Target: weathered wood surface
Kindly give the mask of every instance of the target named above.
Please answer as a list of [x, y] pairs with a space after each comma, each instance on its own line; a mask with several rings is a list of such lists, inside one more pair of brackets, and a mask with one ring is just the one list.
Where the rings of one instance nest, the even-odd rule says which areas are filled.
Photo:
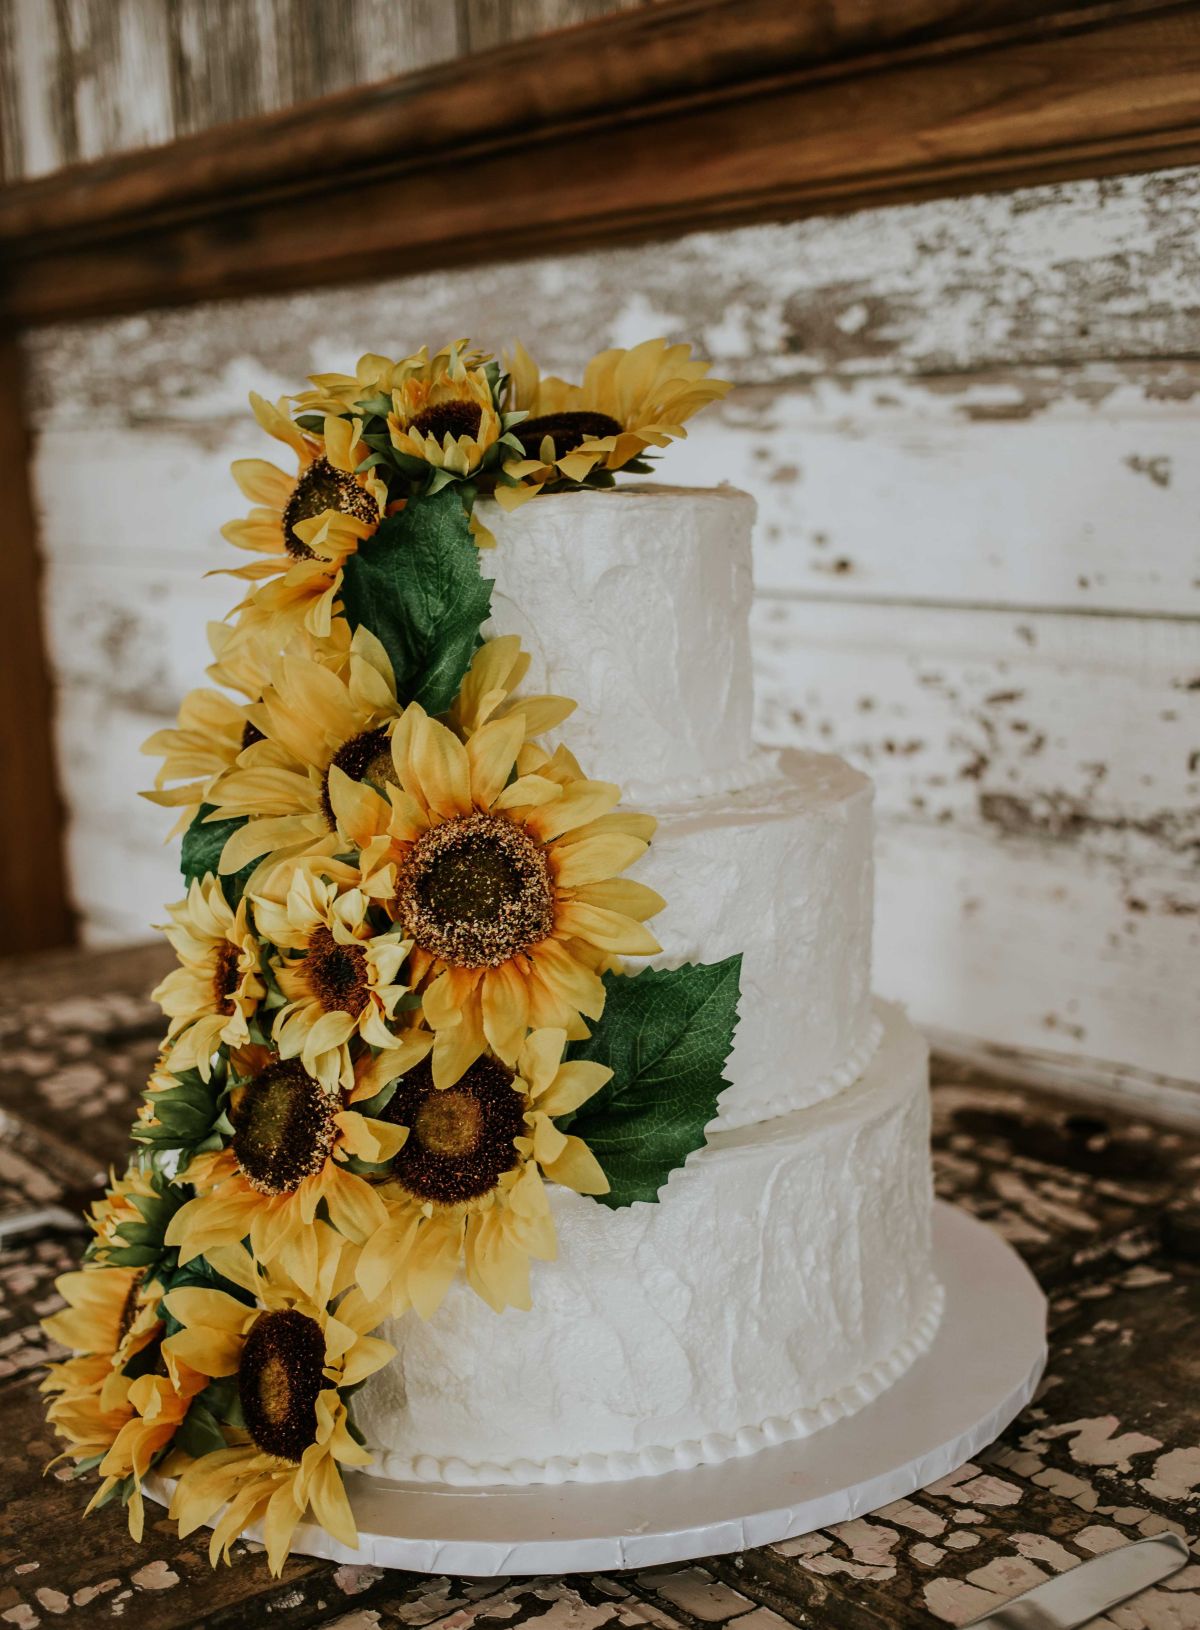
[[1196, 463], [1200, 170], [689, 237], [674, 244], [403, 278], [370, 287], [369, 298], [319, 292], [61, 327], [27, 338], [37, 449], [35, 479], [48, 565], [47, 615], [59, 693], [59, 742], [73, 886], [93, 940], [140, 935], [177, 889], [174, 853], [159, 844], [170, 821], [130, 796], [152, 767], [135, 750], [204, 669], [204, 622], [231, 604], [233, 584], [199, 574], [230, 559], [216, 530], [241, 504], [226, 468], [230, 458], [266, 448], [244, 410], [249, 387], [281, 394], [312, 370], [345, 365], [366, 344], [399, 350], [468, 332], [498, 347], [520, 333], [551, 370], [573, 373], [594, 350], [660, 333], [696, 342], [738, 389], [663, 458], [663, 476], [683, 482], [730, 478], [758, 497], [756, 648], [760, 737], [845, 751], [879, 781], [878, 984], [940, 1030], [1197, 1081], [1195, 960], [1200, 937], [1196, 810], [1200, 788], [1200, 565]]
[[42, 323], [250, 293], [353, 283], [392, 272], [488, 262], [499, 239], [507, 254], [527, 256], [886, 203], [1101, 174], [1137, 172], [1200, 159], [1200, 17], [1182, 0], [1101, 0], [1036, 7], [1018, 0], [965, 8], [959, 0], [910, 0], [889, 6], [796, 7], [790, 0], [673, 0], [425, 70], [205, 133], [16, 185], [0, 198], [0, 234], [7, 260], [0, 307], [14, 322]]
[[[433, 1578], [295, 1559], [276, 1583], [252, 1545], [238, 1545], [233, 1566], [210, 1575], [201, 1536], [182, 1544], [152, 1515], [145, 1545], [133, 1547], [113, 1510], [81, 1521], [82, 1491], [61, 1474], [40, 1474], [53, 1451], [35, 1388], [48, 1349], [35, 1321], [55, 1305], [52, 1279], [70, 1263], [74, 1243], [46, 1235], [9, 1252], [0, 1268], [0, 1440], [6, 1503], [0, 1522], [0, 1625], [88, 1630], [114, 1622], [149, 1630], [238, 1630], [273, 1623], [344, 1630], [495, 1630], [515, 1623], [576, 1630], [689, 1630], [728, 1625], [767, 1630], [787, 1624], [831, 1630], [919, 1630], [962, 1623], [1092, 1554], [1165, 1529], [1193, 1537], [1200, 1525], [1200, 1416], [1195, 1366], [1200, 1344], [1200, 1139], [1132, 1118], [1095, 1111], [941, 1060], [935, 1066], [935, 1168], [939, 1192], [995, 1225], [1024, 1255], [1051, 1293], [1051, 1364], [1039, 1397], [999, 1442], [953, 1476], [865, 1517], [773, 1547], [693, 1565], [605, 1577], [503, 1582]], [[74, 954], [5, 967], [0, 989], [0, 1110], [26, 1116], [32, 1138], [53, 1132], [96, 1159], [117, 1158], [159, 1026], [144, 989], [168, 959], [154, 947], [102, 954]], [[1102, 1630], [1193, 1630], [1200, 1625], [1200, 1561], [1098, 1623]], [[61, 1161], [54, 1150], [0, 1165], [0, 1205], [61, 1190]]]
[[0, 0], [0, 128], [3, 132], [3, 180], [29, 179], [72, 164], [170, 140], [231, 121], [292, 106], [355, 85], [363, 85], [647, 2], [643, 0], [366, 0], [264, 0], [71, 0], [71, 5], [49, 5], [40, 0]]
[[347, 0], [332, 6], [311, 0], [72, 0], [69, 5], [49, 5], [40, 0], [0, 0], [0, 89], [7, 181], [42, 175], [69, 164], [163, 142], [237, 118], [268, 112], [354, 85], [421, 68], [466, 50], [458, 7], [433, 0]]

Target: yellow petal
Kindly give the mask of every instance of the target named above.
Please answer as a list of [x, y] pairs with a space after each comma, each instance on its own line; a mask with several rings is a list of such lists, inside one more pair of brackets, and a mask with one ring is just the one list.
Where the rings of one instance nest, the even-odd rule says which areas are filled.
[[470, 785], [475, 804], [481, 809], [489, 809], [507, 783], [525, 736], [524, 722], [520, 714], [486, 723], [471, 736], [465, 748], [470, 768]]
[[546, 1176], [552, 1180], [583, 1194], [606, 1194], [611, 1186], [594, 1154], [580, 1138], [571, 1135], [566, 1138], [564, 1149], [552, 1163], [543, 1165]]
[[561, 1066], [548, 1089], [537, 1098], [537, 1108], [552, 1116], [563, 1115], [577, 1108], [589, 1099], [612, 1078], [613, 1072], [610, 1068], [590, 1061], [577, 1060], [565, 1063]]
[[553, 852], [556, 878], [561, 888], [571, 888], [608, 879], [623, 871], [646, 852], [647, 845], [640, 839], [623, 833], [613, 832], [575, 842], [556, 845]]
[[436, 721], [425, 718], [418, 721], [410, 747], [410, 764], [429, 808], [446, 818], [469, 814], [473, 810], [470, 767], [466, 749], [450, 730]]

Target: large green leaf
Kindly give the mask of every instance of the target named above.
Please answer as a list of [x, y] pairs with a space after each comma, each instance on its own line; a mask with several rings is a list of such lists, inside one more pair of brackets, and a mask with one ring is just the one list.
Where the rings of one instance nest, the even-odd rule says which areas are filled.
[[207, 816], [213, 812], [214, 805], [202, 804], [183, 837], [181, 848], [181, 869], [187, 886], [195, 879], [202, 880], [209, 873], [220, 878], [222, 889], [229, 903], [236, 907], [241, 898], [245, 885], [258, 862], [253, 860], [239, 872], [220, 876], [219, 861], [226, 842], [232, 833], [246, 824], [246, 816], [207, 823]]
[[671, 1171], [704, 1143], [704, 1128], [716, 1113], [717, 1098], [727, 1084], [723, 1075], [737, 1021], [741, 955], [717, 963], [685, 966], [674, 970], [647, 969], [635, 975], [605, 975], [606, 1005], [591, 1037], [571, 1047], [571, 1058], [594, 1060], [613, 1069], [613, 1079], [581, 1108], [570, 1123], [570, 1130], [586, 1140], [612, 1185], [601, 1201], [616, 1209], [640, 1200], [654, 1201]]
[[379, 638], [392, 660], [400, 702], [418, 701], [432, 715], [449, 709], [478, 643], [480, 627], [489, 615], [492, 582], [481, 577], [478, 553], [458, 491], [452, 485], [436, 493], [411, 499], [402, 512], [383, 521], [375, 535], [347, 560], [343, 570], [342, 599], [345, 614], [353, 627], [364, 626]]

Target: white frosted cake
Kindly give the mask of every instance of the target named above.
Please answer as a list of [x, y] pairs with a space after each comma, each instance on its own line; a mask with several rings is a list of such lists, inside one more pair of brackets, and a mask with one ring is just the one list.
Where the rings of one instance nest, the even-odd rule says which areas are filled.
[[589, 774], [617, 782], [659, 822], [651, 847], [632, 873], [669, 902], [654, 924], [661, 968], [742, 953], [740, 1020], [708, 1143], [672, 1174], [657, 1200], [614, 1209], [564, 1188], [551, 1191], [559, 1258], [533, 1266], [533, 1310], [494, 1313], [460, 1279], [427, 1323], [409, 1314], [382, 1330], [398, 1354], [356, 1397], [356, 1421], [376, 1455], [375, 1474], [456, 1485], [619, 1479], [720, 1462], [815, 1430], [859, 1408], [896, 1379], [933, 1339], [942, 1300], [931, 1270], [927, 1050], [900, 1013], [871, 1001], [871, 783], [834, 756], [764, 753], [753, 748], [749, 632], [753, 500], [737, 491], [632, 487], [544, 496], [510, 516], [481, 504], [499, 545], [484, 567], [496, 579], [491, 633], [518, 633], [533, 658], [527, 686], [578, 699], [563, 738]]

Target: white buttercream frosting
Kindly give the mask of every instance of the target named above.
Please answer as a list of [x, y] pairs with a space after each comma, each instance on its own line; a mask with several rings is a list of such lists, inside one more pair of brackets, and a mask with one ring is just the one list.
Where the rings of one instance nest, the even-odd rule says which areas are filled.
[[377, 1457], [373, 1471], [392, 1478], [459, 1485], [607, 1480], [720, 1462], [817, 1429], [864, 1406], [928, 1347], [936, 1328], [941, 1298], [931, 1278], [927, 1052], [897, 1009], [880, 1009], [884, 1038], [862, 1079], [829, 1099], [766, 1124], [717, 1133], [671, 1177], [657, 1201], [614, 1210], [564, 1189], [551, 1190], [559, 1247], [558, 1261], [533, 1265], [533, 1311], [494, 1314], [460, 1281], [427, 1324], [410, 1314], [380, 1332], [398, 1348], [396, 1361], [370, 1379], [355, 1400], [355, 1417]]
[[740, 1018], [726, 1072], [730, 1085], [718, 1105], [725, 1125], [761, 1120], [819, 1100], [850, 1084], [867, 1064], [871, 1050], [870, 958], [873, 891], [871, 782], [832, 755], [790, 752], [765, 756], [771, 773], [744, 790], [654, 808], [659, 824], [650, 848], [629, 874], [659, 891], [667, 905], [650, 924], [664, 951], [651, 962], [666, 967], [742, 954]]
[[607, 490], [540, 496], [508, 516], [489, 500], [479, 504], [479, 515], [497, 536], [497, 547], [480, 561], [485, 575], [495, 579], [489, 634], [518, 633], [532, 661], [525, 689], [566, 694], [579, 705], [560, 733], [589, 776], [622, 784], [628, 802], [653, 796], [656, 787], [676, 796], [729, 789], [754, 772], [751, 750], [753, 692], [748, 620], [752, 594], [751, 541], [754, 501], [734, 488], [699, 490], [629, 485]]

